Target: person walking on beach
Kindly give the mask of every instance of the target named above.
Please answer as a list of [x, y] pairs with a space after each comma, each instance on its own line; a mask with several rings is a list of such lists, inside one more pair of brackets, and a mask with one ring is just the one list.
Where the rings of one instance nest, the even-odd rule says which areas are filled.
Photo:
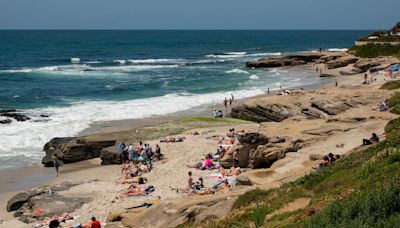
[[226, 109], [227, 107], [228, 101], [226, 97], [223, 102], [223, 103], [225, 107]]
[[231, 93], [231, 97], [232, 103], [234, 101], [234, 97], [233, 93]]
[[229, 106], [232, 106], [232, 103], [233, 101], [230, 97], [229, 102]]
[[54, 152], [52, 158], [54, 166], [56, 172], [56, 176], [58, 176], [59, 172], [60, 162], [57, 154], [55, 153]]

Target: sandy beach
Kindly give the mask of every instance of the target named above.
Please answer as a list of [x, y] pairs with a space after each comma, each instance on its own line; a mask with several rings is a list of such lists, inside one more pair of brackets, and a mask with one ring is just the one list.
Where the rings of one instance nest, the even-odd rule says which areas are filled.
[[[74, 222], [87, 222], [93, 214], [105, 225], [110, 212], [119, 210], [130, 211], [126, 208], [152, 202], [156, 205], [149, 208], [170, 208], [174, 210], [184, 203], [203, 202], [224, 198], [234, 197], [255, 186], [266, 189], [294, 180], [312, 171], [317, 161], [310, 161], [310, 154], [324, 155], [328, 153], [338, 154], [342, 156], [360, 146], [362, 138], [368, 138], [373, 131], [383, 138], [384, 127], [389, 120], [395, 118], [394, 114], [374, 110], [379, 103], [389, 97], [392, 92], [379, 90], [380, 86], [387, 81], [382, 73], [374, 77], [378, 80], [370, 85], [362, 85], [363, 74], [340, 76], [339, 71], [351, 69], [352, 64], [342, 68], [327, 70], [323, 64], [308, 66], [310, 72], [314, 72], [316, 68], [322, 69], [322, 73], [337, 76], [320, 81], [322, 83], [303, 89], [291, 89], [293, 95], [286, 97], [267, 94], [239, 101], [236, 105], [263, 103], [280, 103], [289, 107], [305, 105], [312, 100], [333, 97], [338, 99], [357, 100], [357, 105], [340, 113], [325, 118], [311, 119], [295, 116], [279, 122], [249, 123], [226, 123], [216, 126], [195, 127], [194, 129], [185, 129], [178, 135], [186, 137], [185, 142], [173, 143], [160, 143], [160, 138], [145, 140], [153, 147], [159, 143], [167, 159], [156, 162], [152, 171], [143, 175], [155, 189], [151, 196], [141, 197], [121, 197], [128, 185], [119, 183], [121, 179], [121, 165], [101, 166], [99, 158], [79, 162], [62, 166], [59, 177], [55, 177], [53, 169], [35, 166], [1, 173], [0, 203], [4, 206], [15, 193], [35, 187], [55, 185], [65, 182], [74, 182], [79, 184], [59, 193], [66, 197], [89, 197], [93, 200], [70, 214], [77, 217]], [[303, 147], [296, 152], [290, 152], [267, 168], [245, 170], [253, 185], [219, 192], [212, 196], [189, 196], [176, 192], [176, 189], [186, 187], [187, 171], [192, 171], [194, 178], [205, 177], [205, 186], [212, 186], [216, 181], [208, 177], [217, 170], [202, 171], [185, 167], [202, 161], [207, 153], [215, 152], [218, 146], [218, 140], [213, 138], [214, 135], [224, 135], [230, 127], [247, 132], [258, 132], [269, 137], [276, 136], [284, 137], [289, 141], [296, 139], [303, 139]], [[84, 131], [82, 135], [91, 134], [108, 135], [131, 134], [133, 129], [172, 122], [186, 115], [194, 115], [189, 112], [171, 116], [149, 118], [145, 120], [127, 120], [102, 123]], [[133, 218], [121, 221], [141, 227], [162, 227], [160, 222], [148, 222], [148, 212], [144, 211], [130, 212]], [[17, 220], [3, 207], [0, 211], [0, 227], [32, 227]], [[214, 107], [221, 108], [221, 105], [204, 107], [196, 115], [207, 116]], [[170, 227], [177, 225], [160, 213], [160, 221]], [[287, 68], [296, 71], [307, 66]], [[200, 135], [192, 135], [195, 130]], [[137, 217], [141, 222], [132, 220]]]

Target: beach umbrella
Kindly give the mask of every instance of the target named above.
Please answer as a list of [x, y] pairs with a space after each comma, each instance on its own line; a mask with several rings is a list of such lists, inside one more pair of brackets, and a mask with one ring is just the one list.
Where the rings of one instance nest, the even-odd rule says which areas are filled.
[[137, 160], [138, 161], [144, 161], [144, 158], [141, 156], [139, 156]]

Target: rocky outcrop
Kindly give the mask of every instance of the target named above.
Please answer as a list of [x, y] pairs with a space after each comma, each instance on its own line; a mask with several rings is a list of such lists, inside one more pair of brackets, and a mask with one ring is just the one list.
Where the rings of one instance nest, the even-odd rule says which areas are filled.
[[380, 64], [380, 63], [374, 60], [359, 60], [358, 62], [353, 65], [353, 69], [352, 70], [353, 72], [362, 73], [367, 72], [370, 68], [379, 66]]
[[336, 115], [345, 111], [353, 107], [358, 104], [353, 104], [350, 100], [349, 102], [345, 101], [335, 100], [331, 99], [331, 100], [324, 99], [318, 100], [320, 99], [315, 99], [317, 100], [312, 101], [312, 107], [313, 107], [320, 110], [329, 115]]
[[[25, 114], [19, 111], [15, 110], [0, 110], [0, 116], [16, 119], [14, 120], [22, 122], [25, 121], [32, 119]], [[7, 121], [2, 124], [7, 123], [11, 123], [9, 118], [8, 121]]]
[[102, 165], [121, 164], [121, 158], [117, 147], [115, 146], [110, 146], [112, 147], [107, 147], [102, 149], [100, 154], [101, 162]]
[[267, 168], [271, 166], [275, 162], [285, 157], [286, 153], [293, 152], [297, 152], [302, 146], [304, 141], [299, 139], [288, 142], [284, 142], [280, 144], [274, 144], [272, 143], [258, 146], [257, 148], [253, 149], [249, 152], [249, 156], [248, 167], [251, 168]]
[[303, 65], [312, 62], [314, 62], [319, 59], [324, 55], [322, 54], [316, 54], [312, 53], [314, 54], [293, 55], [289, 55], [281, 57], [272, 58], [266, 59], [262, 59], [255, 61], [246, 62], [246, 67], [257, 68], [271, 68], [287, 66], [292, 66]]
[[[17, 194], [8, 201], [7, 206], [7, 211], [16, 211], [14, 214], [15, 217], [19, 217], [19, 220], [26, 223], [30, 223], [42, 220], [47, 217], [51, 217], [55, 215], [61, 215], [64, 213], [69, 213], [73, 212], [84, 204], [89, 202], [93, 199], [86, 197], [66, 197], [61, 194], [62, 192], [81, 183], [64, 182], [57, 185], [51, 186], [48, 190], [40, 189], [33, 189], [29, 191], [23, 192]], [[38, 211], [37, 213], [33, 213], [34, 211]]]
[[231, 115], [233, 118], [237, 118], [257, 122], [268, 122], [272, 121], [276, 122], [280, 122], [290, 117], [294, 116], [299, 113], [291, 107], [281, 104], [277, 103], [269, 104], [256, 104], [249, 105], [251, 104], [246, 104], [232, 108]]
[[102, 149], [116, 144], [116, 140], [90, 139], [71, 137], [66, 138], [54, 138], [45, 145], [43, 150], [46, 152], [46, 156], [42, 159], [42, 163], [47, 167], [53, 166], [52, 156], [55, 152], [63, 163], [72, 163], [76, 162], [90, 159], [100, 157], [100, 153]]
[[112, 213], [116, 214], [109, 217], [117, 217], [118, 221], [107, 224], [107, 227], [118, 227], [122, 224], [125, 227], [141, 227], [145, 228], [150, 227], [163, 227], [167, 228], [177, 227], [184, 224], [198, 224], [213, 219], [222, 218], [228, 214], [234, 203], [237, 199], [239, 194], [243, 194], [243, 191], [236, 193], [230, 193], [230, 195], [214, 195], [211, 197], [191, 197], [183, 199], [159, 202], [152, 202], [153, 206], [127, 210], [123, 213], [120, 211]]
[[328, 61], [326, 64], [328, 69], [333, 69], [348, 66], [350, 64], [356, 63], [357, 62], [359, 58], [352, 56], [343, 56], [345, 57], [341, 57], [334, 60]]

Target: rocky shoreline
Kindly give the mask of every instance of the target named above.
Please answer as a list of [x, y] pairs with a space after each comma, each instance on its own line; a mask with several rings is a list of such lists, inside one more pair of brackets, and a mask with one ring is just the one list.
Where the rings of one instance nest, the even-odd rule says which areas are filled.
[[[189, 139], [180, 145], [162, 145], [168, 158], [164, 163], [159, 164], [156, 171], [146, 176], [156, 188], [155, 198], [121, 202], [124, 206], [115, 203], [115, 192], [122, 187], [112, 185], [120, 171], [118, 166], [97, 167], [91, 170], [92, 174], [81, 181], [65, 184], [70, 186], [63, 190], [57, 190], [57, 183], [47, 188], [56, 193], [51, 196], [43, 188], [20, 193], [10, 200], [6, 209], [12, 211], [18, 210], [15, 214], [22, 221], [29, 223], [37, 219], [32, 217], [33, 211], [48, 203], [63, 202], [66, 206], [61, 210], [68, 213], [78, 210], [83, 214], [93, 213], [95, 203], [103, 202], [108, 214], [101, 217], [103, 221], [108, 223], [107, 227], [172, 227], [186, 223], [194, 224], [206, 221], [212, 215], [218, 218], [225, 216], [232, 206], [237, 196], [256, 186], [265, 189], [278, 186], [310, 172], [316, 163], [315, 159], [331, 152], [335, 154], [343, 155], [360, 146], [362, 138], [368, 137], [373, 132], [381, 134], [386, 123], [395, 117], [394, 113], [374, 111], [376, 106], [394, 92], [379, 89], [384, 82], [384, 75], [377, 76], [378, 81], [370, 85], [362, 85], [363, 73], [368, 72], [376, 72], [386, 67], [400, 62], [397, 58], [359, 59], [348, 53], [315, 53], [300, 55], [293, 55], [246, 63], [247, 67], [262, 68], [294, 66], [304, 65], [323, 70], [320, 75], [334, 76], [339, 85], [313, 90], [295, 89], [290, 91], [290, 96], [262, 96], [248, 100], [242, 104], [232, 108], [231, 117], [251, 121], [256, 123], [237, 122], [219, 125], [215, 123], [188, 124], [191, 120], [172, 124], [168, 123], [157, 128], [151, 127], [116, 133], [92, 136], [63, 138], [54, 138], [44, 146], [45, 155], [42, 163], [46, 166], [52, 166], [51, 155], [56, 152], [64, 163], [72, 163], [95, 158], [102, 164], [120, 164], [116, 143], [120, 140], [133, 141], [144, 138], [151, 139], [152, 144], [158, 143], [159, 139], [167, 135], [183, 135]], [[246, 130], [235, 145], [231, 147], [220, 164], [227, 169], [231, 167], [233, 150], [239, 149], [239, 162], [245, 172], [236, 178], [236, 182], [242, 186], [227, 192], [214, 195], [187, 197], [183, 198], [172, 191], [170, 182], [184, 183], [188, 165], [203, 157], [204, 153], [217, 147], [212, 135], [223, 133], [229, 127]], [[82, 198], [62, 193], [67, 190], [75, 191], [107, 185], [107, 190], [96, 189], [92, 197], [87, 197], [89, 190]], [[149, 203], [153, 206], [136, 209], [126, 209], [129, 204]], [[147, 136], [132, 138], [132, 135], [143, 133]], [[192, 135], [191, 131], [199, 131], [200, 135]], [[199, 175], [207, 175], [199, 171], [194, 171]], [[56, 212], [50, 212], [45, 215], [50, 216]], [[88, 171], [82, 170], [81, 175]], [[107, 200], [101, 201], [107, 196]]]

